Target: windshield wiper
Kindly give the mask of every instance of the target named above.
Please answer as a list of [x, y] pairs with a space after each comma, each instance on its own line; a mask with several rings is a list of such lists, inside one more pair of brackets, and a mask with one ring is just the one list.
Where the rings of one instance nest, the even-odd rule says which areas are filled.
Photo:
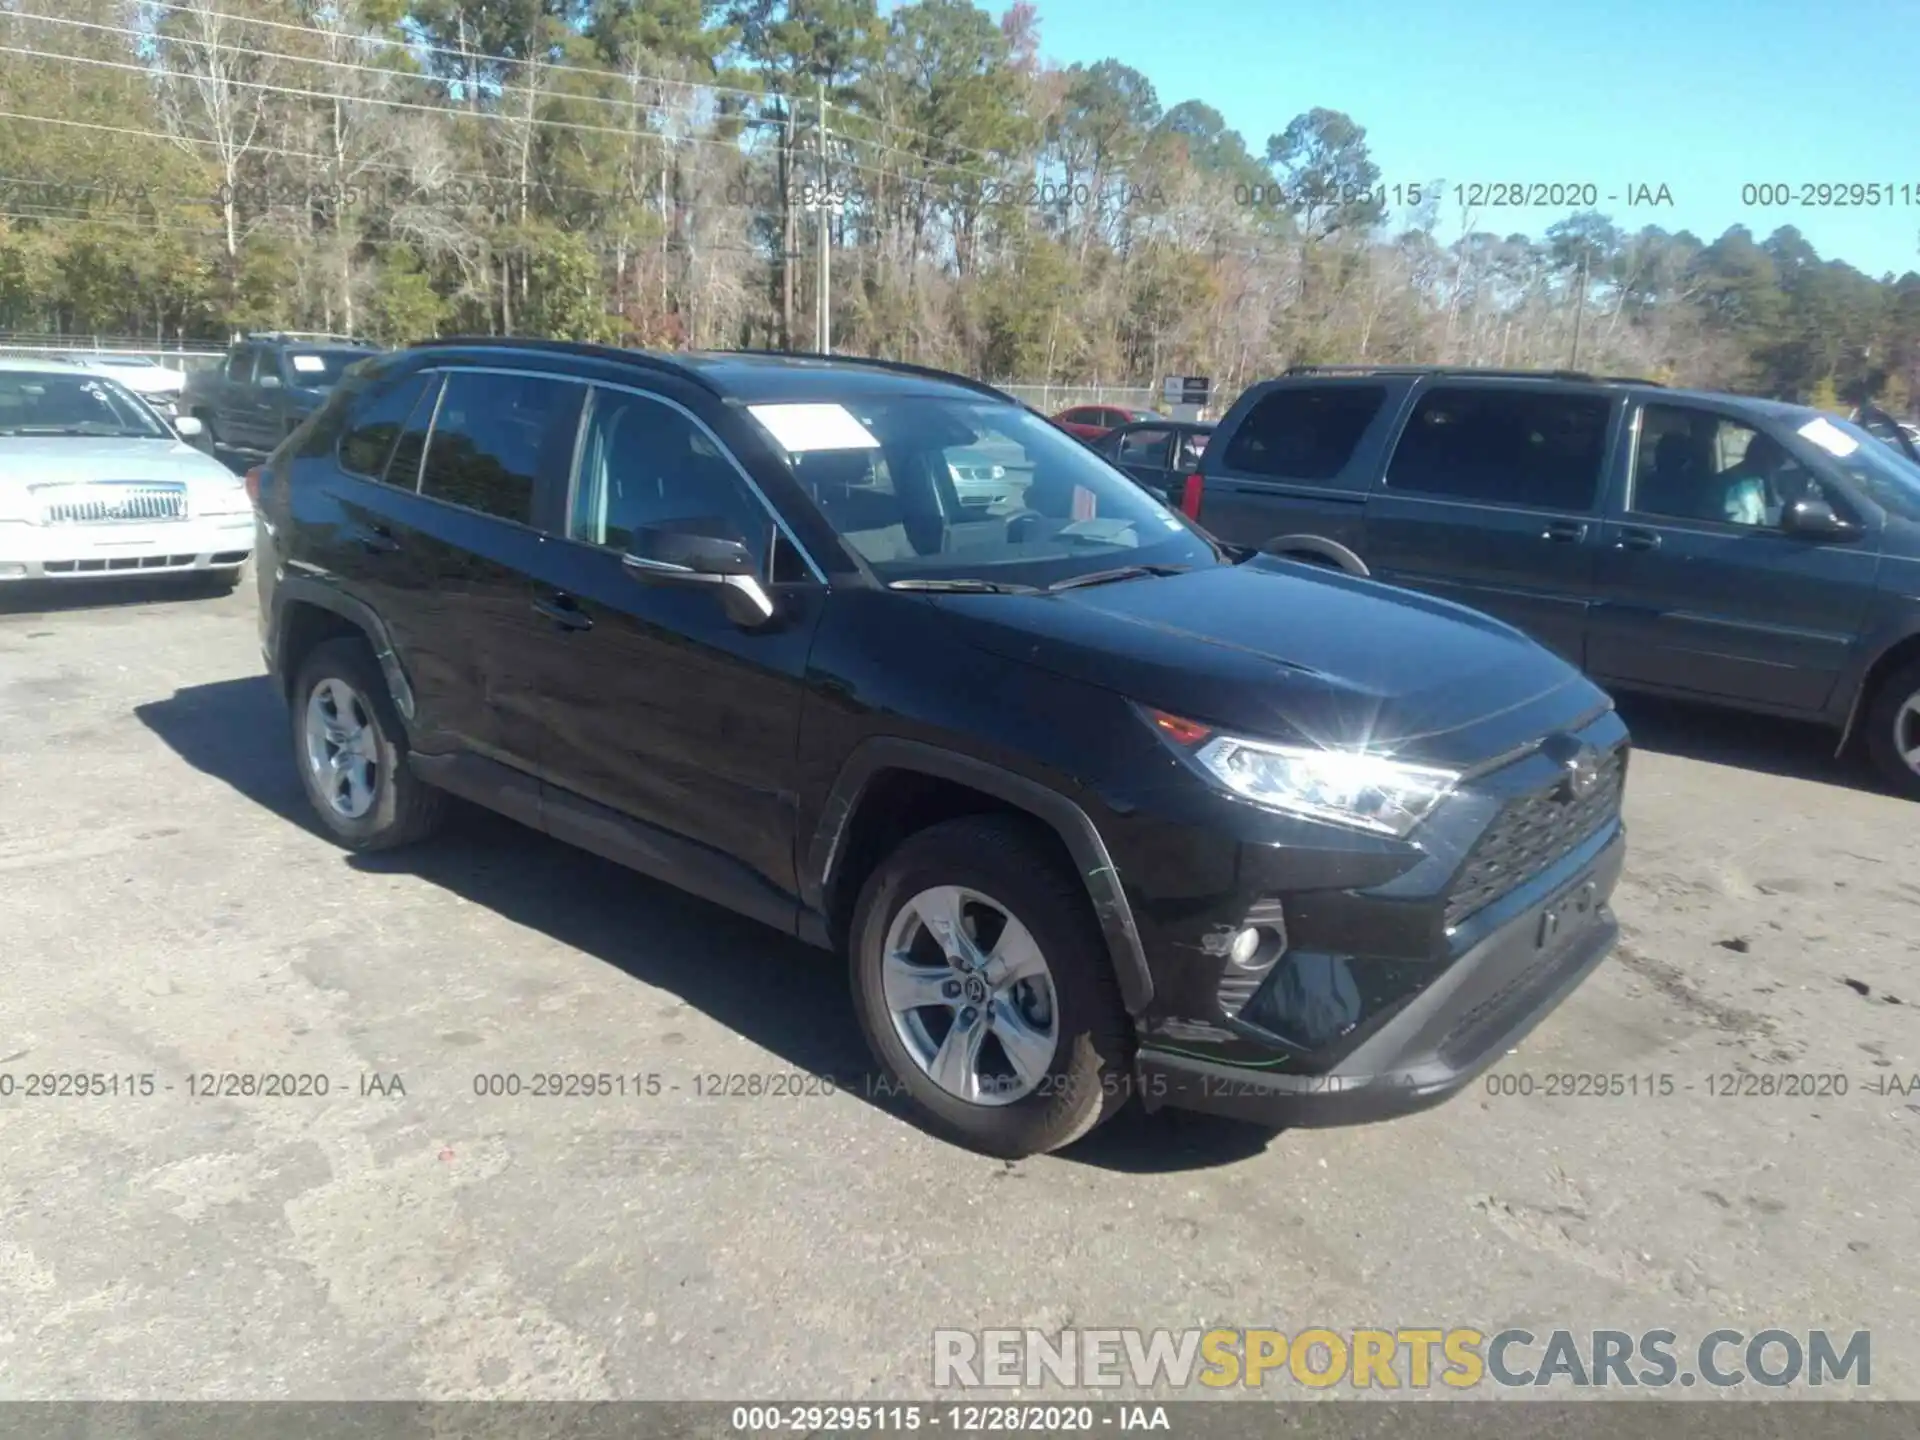
[[1046, 588], [1049, 593], [1088, 586], [1146, 577], [1168, 576], [1188, 572], [1192, 567], [1181, 565], [1149, 564], [1127, 566], [1092, 572], [1058, 581]]
[[909, 578], [890, 582], [889, 589], [934, 592], [974, 593], [1031, 594], [1043, 593], [1036, 587], [1010, 582], [995, 582], [972, 578]]

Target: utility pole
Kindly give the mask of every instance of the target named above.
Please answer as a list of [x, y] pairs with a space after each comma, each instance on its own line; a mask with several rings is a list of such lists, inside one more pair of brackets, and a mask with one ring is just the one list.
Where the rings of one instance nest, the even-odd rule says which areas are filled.
[[828, 117], [825, 82], [821, 79], [818, 83], [818, 133], [819, 189], [816, 199], [818, 206], [817, 347], [818, 354], [831, 354], [830, 295], [830, 222], [827, 147]]
[[1583, 247], [1580, 262], [1578, 292], [1574, 321], [1571, 358], [1569, 368], [1577, 370], [1582, 317], [1585, 309], [1587, 290], [1588, 254]]

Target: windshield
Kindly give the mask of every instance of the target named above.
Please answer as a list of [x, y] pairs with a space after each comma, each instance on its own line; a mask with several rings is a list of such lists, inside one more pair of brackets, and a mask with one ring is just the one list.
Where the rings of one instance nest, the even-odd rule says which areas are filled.
[[1221, 563], [1218, 552], [1183, 519], [1078, 441], [1019, 406], [987, 400], [891, 396], [830, 405], [754, 405], [749, 409], [786, 455], [792, 472], [838, 533], [887, 583], [973, 581], [1010, 585], [1041, 585], [1126, 565], [1201, 567]]
[[0, 436], [54, 435], [65, 436], [171, 438], [171, 433], [146, 406], [116, 381], [96, 374], [26, 371], [0, 371]]
[[312, 388], [329, 388], [336, 384], [349, 366], [373, 353], [365, 349], [318, 349], [314, 350], [291, 350], [286, 353], [286, 370], [290, 384]]
[[1806, 426], [1799, 431], [1830, 454], [1836, 464], [1883, 508], [1906, 519], [1920, 520], [1920, 470], [1903, 453], [1854, 422], [1823, 416], [1840, 438], [1818, 432], [1810, 437]]

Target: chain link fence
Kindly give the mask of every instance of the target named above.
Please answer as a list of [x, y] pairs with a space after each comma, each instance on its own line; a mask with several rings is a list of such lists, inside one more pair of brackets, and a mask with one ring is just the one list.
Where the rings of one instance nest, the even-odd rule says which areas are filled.
[[146, 358], [176, 370], [188, 370], [218, 363], [225, 359], [225, 351], [207, 347], [204, 342], [155, 342], [142, 338], [12, 332], [0, 331], [0, 354], [23, 358], [52, 355], [109, 354]]

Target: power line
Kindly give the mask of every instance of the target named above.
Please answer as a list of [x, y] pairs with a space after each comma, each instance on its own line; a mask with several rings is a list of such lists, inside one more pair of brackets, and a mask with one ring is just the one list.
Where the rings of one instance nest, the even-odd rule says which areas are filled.
[[[753, 154], [733, 141], [698, 136], [672, 137], [653, 132], [636, 132], [545, 117], [518, 117], [490, 111], [464, 111], [447, 107], [368, 96], [358, 96], [224, 77], [217, 82], [272, 94], [335, 102], [382, 106], [455, 119], [466, 116], [502, 123], [541, 126], [613, 136], [627, 141], [646, 140], [668, 146], [696, 144], [720, 148], [745, 160]], [[0, 46], [0, 52], [33, 59], [80, 64], [151, 75], [151, 68], [131, 62], [37, 50], [28, 47]], [[843, 158], [841, 163], [853, 170], [912, 187], [916, 179], [895, 171]], [[275, 151], [251, 143], [241, 148], [253, 154], [277, 153], [331, 165], [335, 158], [310, 152]], [[155, 136], [178, 142], [182, 140], [218, 146], [217, 142], [182, 136]], [[48, 117], [21, 116], [27, 119], [48, 119], [51, 123], [80, 124]], [[198, 78], [191, 72], [176, 72], [191, 80]]]
[[[670, 137], [647, 131], [633, 131], [547, 117], [518, 117], [495, 111], [461, 111], [442, 106], [370, 96], [357, 96], [227, 77], [217, 77], [217, 83], [273, 94], [343, 103], [373, 105], [452, 118], [463, 116], [507, 124], [525, 124], [585, 133], [610, 135], [630, 142], [643, 139], [666, 144], [692, 143], [719, 146], [744, 154], [734, 142], [706, 137]], [[0, 46], [0, 53], [134, 72], [148, 76], [154, 75], [152, 67], [138, 63], [12, 46]], [[190, 72], [174, 72], [191, 79], [202, 78]]]
[[[364, 33], [354, 37], [363, 43], [415, 53], [448, 55], [472, 64], [516, 65], [559, 72], [626, 79], [622, 72], [596, 67], [579, 66], [556, 61], [537, 60], [434, 44], [425, 41], [403, 40]], [[145, 9], [215, 19], [314, 36], [330, 33], [313, 26], [243, 16], [202, 6], [183, 5], [162, 0], [136, 0]], [[649, 83], [764, 99], [769, 92], [711, 82], [675, 80], [657, 76], [643, 76]]]
[[[150, 36], [146, 31], [82, 20], [35, 14], [21, 14], [17, 18], [64, 26], [144, 41], [157, 38], [160, 42], [261, 59], [325, 66], [346, 71], [451, 87], [460, 83], [457, 77], [379, 67], [321, 56], [303, 55], [261, 49], [185, 35]], [[635, 111], [668, 114], [667, 106], [613, 96], [547, 91], [532, 87], [502, 83], [490, 88], [497, 93], [528, 93], [568, 102], [577, 101], [609, 105]], [[331, 32], [310, 28], [302, 33], [323, 39]], [[604, 78], [626, 80], [625, 76], [609, 70]], [[345, 99], [366, 98], [341, 96]]]

